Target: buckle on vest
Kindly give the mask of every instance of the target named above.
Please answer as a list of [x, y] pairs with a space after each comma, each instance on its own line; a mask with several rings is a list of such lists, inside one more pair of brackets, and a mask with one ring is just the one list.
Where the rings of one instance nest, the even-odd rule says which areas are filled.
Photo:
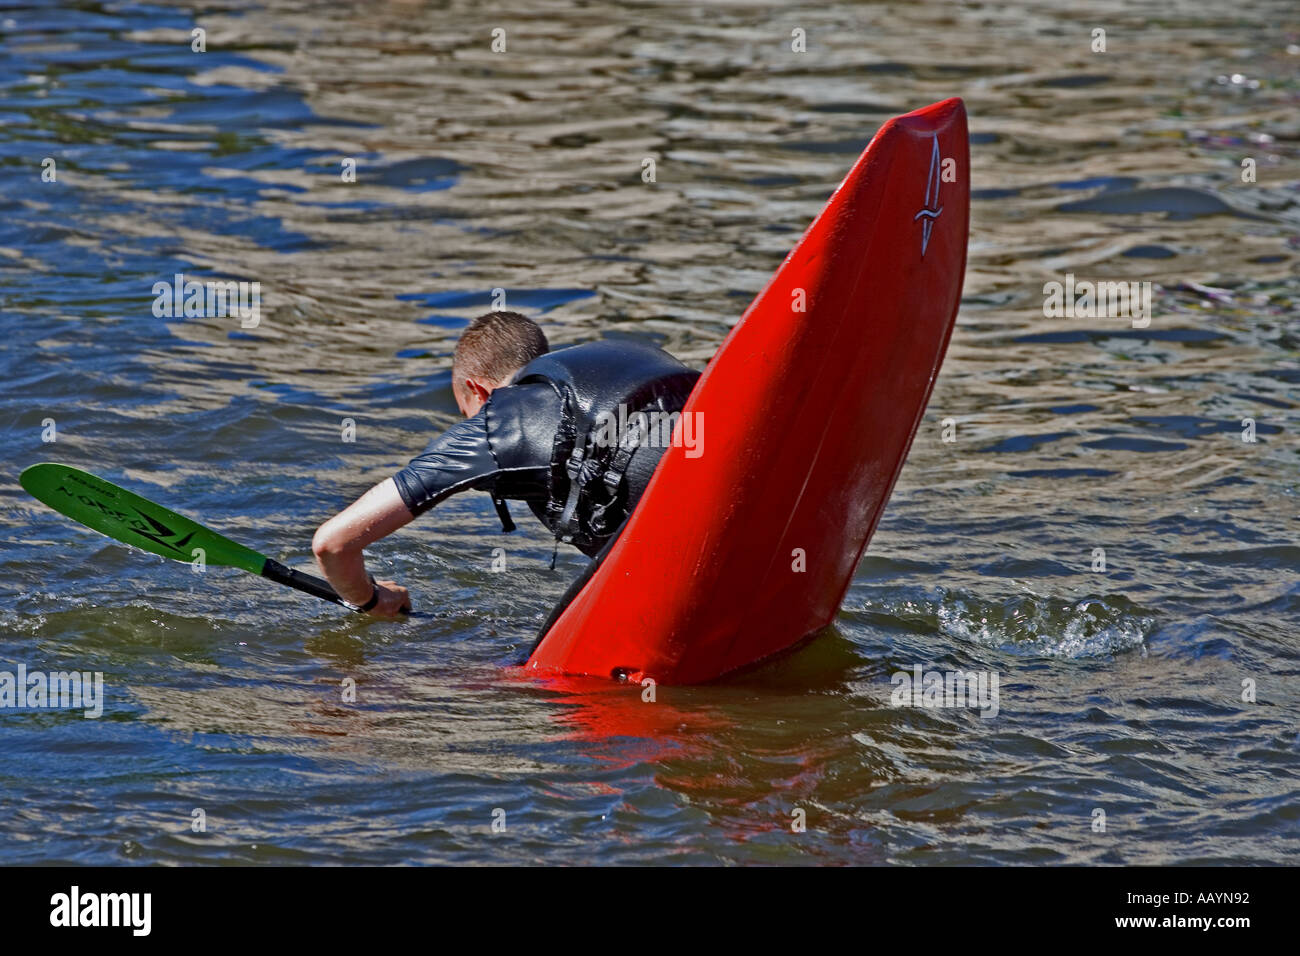
[[581, 471], [585, 456], [585, 449], [581, 446], [576, 446], [566, 462], [566, 473], [571, 480], [576, 480]]

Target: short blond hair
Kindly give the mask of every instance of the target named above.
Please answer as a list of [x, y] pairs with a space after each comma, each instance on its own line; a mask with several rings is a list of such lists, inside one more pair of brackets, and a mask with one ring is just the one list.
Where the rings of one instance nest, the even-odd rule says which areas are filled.
[[453, 377], [456, 384], [473, 377], [494, 385], [504, 381], [522, 367], [549, 351], [549, 344], [541, 328], [529, 318], [519, 313], [510, 311], [496, 311], [477, 316], [462, 333], [455, 350], [453, 362]]

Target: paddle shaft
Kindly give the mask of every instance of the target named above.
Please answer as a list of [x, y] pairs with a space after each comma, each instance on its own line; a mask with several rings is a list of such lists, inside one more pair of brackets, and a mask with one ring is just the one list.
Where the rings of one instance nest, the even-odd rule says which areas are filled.
[[[272, 559], [267, 558], [260, 573], [262, 577], [345, 607], [349, 607], [328, 582], [322, 579], [287, 567]], [[409, 607], [402, 610], [402, 615], [412, 615]]]
[[260, 572], [262, 577], [345, 607], [347, 605], [328, 582], [318, 577], [294, 570], [268, 558]]

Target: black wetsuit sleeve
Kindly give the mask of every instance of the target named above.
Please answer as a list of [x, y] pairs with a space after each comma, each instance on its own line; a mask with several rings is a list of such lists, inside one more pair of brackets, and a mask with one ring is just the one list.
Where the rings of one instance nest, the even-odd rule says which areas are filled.
[[452, 494], [469, 489], [492, 490], [500, 469], [488, 441], [485, 413], [482, 409], [478, 414], [454, 425], [428, 445], [425, 450], [393, 477], [398, 492], [413, 515], [419, 516]]

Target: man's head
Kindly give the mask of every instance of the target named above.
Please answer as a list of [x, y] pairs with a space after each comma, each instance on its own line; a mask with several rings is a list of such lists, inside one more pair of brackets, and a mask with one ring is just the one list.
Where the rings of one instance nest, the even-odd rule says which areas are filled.
[[462, 334], [455, 350], [453, 365], [453, 392], [459, 408], [466, 417], [471, 417], [479, 411], [494, 389], [502, 386], [521, 368], [550, 349], [547, 340], [541, 329], [530, 319], [516, 312], [494, 311], [477, 317]]

